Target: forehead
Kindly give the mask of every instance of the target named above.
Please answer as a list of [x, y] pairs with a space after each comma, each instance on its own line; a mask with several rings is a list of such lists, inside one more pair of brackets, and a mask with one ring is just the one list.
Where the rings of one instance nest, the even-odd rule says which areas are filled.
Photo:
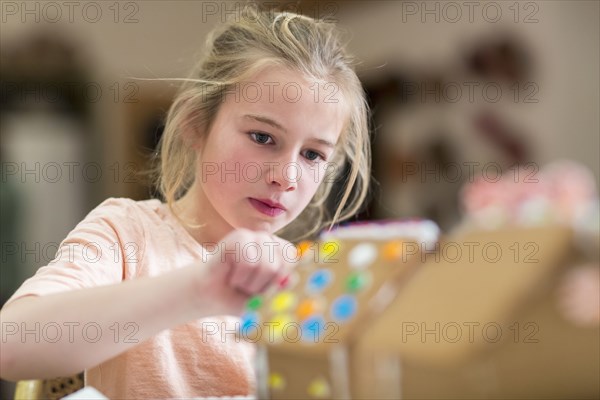
[[[343, 103], [344, 99], [338, 83], [332, 80], [318, 79], [304, 75], [297, 71], [278, 66], [270, 66], [263, 69], [256, 73], [252, 76], [240, 83], [242, 90], [249, 92], [261, 88], [265, 98], [259, 100], [267, 100], [269, 93], [282, 100], [286, 100], [289, 102], [297, 102], [303, 100], [311, 100], [316, 103], [328, 104], [333, 103]], [[301, 95], [298, 93], [301, 89]]]
[[270, 67], [262, 70], [237, 85], [226, 93], [225, 105], [228, 110], [227, 114], [238, 119], [248, 114], [257, 115], [262, 115], [278, 122], [289, 131], [298, 131], [327, 139], [335, 144], [346, 122], [348, 115], [346, 102], [338, 85], [334, 82], [310, 79], [297, 72], [281, 67]]

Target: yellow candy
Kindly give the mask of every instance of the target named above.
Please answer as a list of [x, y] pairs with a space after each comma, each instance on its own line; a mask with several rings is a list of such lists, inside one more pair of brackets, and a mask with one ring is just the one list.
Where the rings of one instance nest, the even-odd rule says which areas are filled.
[[281, 374], [277, 373], [271, 373], [269, 377], [269, 387], [274, 390], [282, 390], [284, 389], [286, 384], [285, 380]]
[[335, 255], [339, 252], [340, 246], [339, 242], [333, 241], [328, 241], [321, 244], [321, 252], [320, 259], [322, 259], [332, 261], [335, 257]]
[[289, 291], [282, 291], [273, 298], [271, 302], [271, 310], [276, 313], [284, 312], [294, 307], [297, 301], [296, 295]]
[[329, 385], [325, 379], [321, 378], [317, 378], [310, 383], [307, 391], [310, 396], [317, 398], [321, 398], [330, 397], [330, 389]]

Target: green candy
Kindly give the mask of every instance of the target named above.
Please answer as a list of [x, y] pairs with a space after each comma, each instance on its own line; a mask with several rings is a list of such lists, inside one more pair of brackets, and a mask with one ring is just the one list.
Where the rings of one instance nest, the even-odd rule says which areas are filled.
[[361, 289], [365, 284], [365, 279], [361, 274], [355, 273], [350, 275], [347, 279], [346, 284], [348, 290], [352, 292], [355, 292]]
[[261, 306], [263, 302], [262, 298], [259, 296], [255, 296], [251, 298], [250, 298], [247, 303], [247, 308], [251, 310], [258, 310]]

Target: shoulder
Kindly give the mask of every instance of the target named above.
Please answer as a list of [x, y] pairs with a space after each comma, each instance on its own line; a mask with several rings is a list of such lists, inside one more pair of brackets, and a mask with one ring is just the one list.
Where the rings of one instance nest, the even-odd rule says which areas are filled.
[[101, 218], [121, 223], [125, 221], [140, 220], [148, 218], [157, 213], [161, 203], [158, 199], [154, 199], [137, 201], [129, 198], [121, 198], [109, 197], [89, 212], [86, 218]]
[[103, 201], [89, 212], [84, 218], [75, 228], [73, 232], [82, 232], [93, 235], [105, 235], [113, 237], [115, 240], [120, 242], [125, 240], [130, 241], [143, 242], [147, 236], [146, 232], [155, 222], [157, 212], [161, 204], [159, 200], [154, 199], [150, 200], [137, 201], [129, 198], [120, 198], [110, 197]]
[[134, 276], [142, 264], [148, 243], [152, 237], [151, 232], [153, 226], [157, 226], [158, 214], [162, 205], [159, 199], [154, 199], [137, 201], [129, 198], [123, 198], [109, 197], [92, 209], [67, 237], [64, 242], [92, 243], [97, 247], [101, 248], [103, 254], [112, 254], [119, 249], [124, 256], [122, 260], [125, 264], [124, 277]]

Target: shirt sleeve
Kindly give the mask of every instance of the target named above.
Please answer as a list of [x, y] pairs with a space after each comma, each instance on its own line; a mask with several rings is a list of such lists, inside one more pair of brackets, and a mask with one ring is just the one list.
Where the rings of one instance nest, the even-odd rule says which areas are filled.
[[114, 284], [134, 277], [142, 260], [145, 248], [144, 231], [135, 200], [123, 198], [109, 198], [94, 209], [76, 226], [60, 244], [55, 257], [49, 264], [38, 269], [35, 275], [25, 281], [5, 304], [5, 306], [19, 298], [30, 295], [40, 296], [67, 291]]

